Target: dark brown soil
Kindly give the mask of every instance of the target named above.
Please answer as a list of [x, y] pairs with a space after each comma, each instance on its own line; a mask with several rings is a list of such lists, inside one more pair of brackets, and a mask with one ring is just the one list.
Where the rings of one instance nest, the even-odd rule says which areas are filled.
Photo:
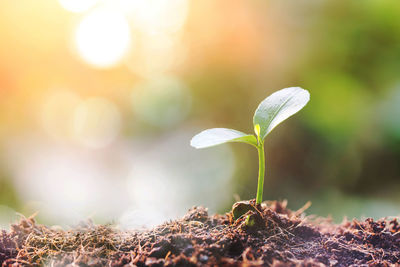
[[108, 226], [95, 225], [88, 223], [67, 231], [36, 224], [33, 218], [24, 218], [18, 224], [12, 225], [11, 232], [0, 232], [0, 263], [4, 266], [174, 266], [400, 266], [400, 225], [396, 219], [388, 219], [345, 222], [337, 226], [325, 219], [312, 219], [303, 215], [301, 210], [297, 212], [287, 210], [286, 203], [272, 202], [261, 206], [255, 206], [235, 221], [231, 214], [208, 216], [206, 209], [199, 207], [192, 208], [182, 219], [166, 223], [150, 230], [142, 231], [120, 231]]

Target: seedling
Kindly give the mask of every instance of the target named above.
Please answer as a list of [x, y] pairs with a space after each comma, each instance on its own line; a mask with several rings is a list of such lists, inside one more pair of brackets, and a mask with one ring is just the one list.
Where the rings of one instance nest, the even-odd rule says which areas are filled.
[[223, 143], [232, 142], [240, 142], [249, 144], [257, 148], [258, 152], [259, 162], [258, 183], [256, 199], [256, 204], [261, 204], [263, 196], [263, 190], [265, 171], [265, 162], [264, 141], [267, 135], [280, 123], [299, 111], [306, 105], [310, 98], [309, 92], [299, 87], [290, 87], [278, 91], [272, 94], [261, 102], [254, 114], [253, 121], [255, 136], [252, 134], [246, 134], [236, 130], [224, 128], [214, 128], [205, 130], [194, 136], [191, 141], [191, 146], [198, 148], [204, 148], [218, 145]]

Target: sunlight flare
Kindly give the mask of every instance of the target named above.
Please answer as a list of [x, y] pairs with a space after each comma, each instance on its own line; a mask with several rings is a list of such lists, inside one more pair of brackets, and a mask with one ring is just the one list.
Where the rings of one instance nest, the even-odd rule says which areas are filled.
[[128, 22], [121, 12], [102, 9], [98, 9], [86, 15], [77, 27], [75, 38], [77, 50], [79, 54], [85, 62], [95, 67], [102, 68], [106, 68], [114, 66], [118, 64], [124, 56], [131, 43], [131, 34]]

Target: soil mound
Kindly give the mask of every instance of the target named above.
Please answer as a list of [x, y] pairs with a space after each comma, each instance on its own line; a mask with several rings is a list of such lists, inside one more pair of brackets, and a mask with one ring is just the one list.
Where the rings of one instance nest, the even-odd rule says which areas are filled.
[[296, 212], [286, 209], [286, 202], [272, 202], [255, 206], [254, 200], [244, 204], [251, 208], [235, 214], [236, 221], [231, 212], [224, 215], [209, 216], [206, 209], [199, 207], [194, 207], [181, 219], [163, 224], [153, 229], [142, 231], [121, 231], [110, 226], [95, 225], [91, 223], [85, 223], [71, 230], [65, 230], [36, 224], [33, 218], [24, 218], [18, 224], [12, 225], [10, 232], [0, 231], [0, 265], [6, 266], [218, 266], [400, 266], [400, 225], [396, 219], [383, 219], [376, 221], [369, 219], [362, 221], [355, 220], [337, 225], [326, 219], [312, 219], [302, 214], [302, 209]]

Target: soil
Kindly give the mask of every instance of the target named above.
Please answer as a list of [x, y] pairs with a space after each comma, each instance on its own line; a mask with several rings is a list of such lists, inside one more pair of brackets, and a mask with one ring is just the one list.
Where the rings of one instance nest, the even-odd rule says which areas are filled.
[[140, 231], [121, 231], [110, 226], [97, 225], [87, 222], [69, 231], [37, 224], [33, 218], [23, 218], [19, 223], [12, 225], [10, 232], [0, 232], [0, 263], [4, 266], [175, 266], [348, 266], [400, 266], [400, 225], [396, 219], [383, 219], [376, 221], [371, 219], [347, 221], [337, 225], [326, 219], [303, 215], [304, 210], [294, 211], [287, 209], [285, 202], [272, 202], [255, 205], [254, 200], [243, 204], [246, 208], [239, 213], [235, 212], [236, 221], [231, 213], [209, 216], [206, 209], [201, 207], [194, 207], [181, 219], [165, 223], [153, 229]]

